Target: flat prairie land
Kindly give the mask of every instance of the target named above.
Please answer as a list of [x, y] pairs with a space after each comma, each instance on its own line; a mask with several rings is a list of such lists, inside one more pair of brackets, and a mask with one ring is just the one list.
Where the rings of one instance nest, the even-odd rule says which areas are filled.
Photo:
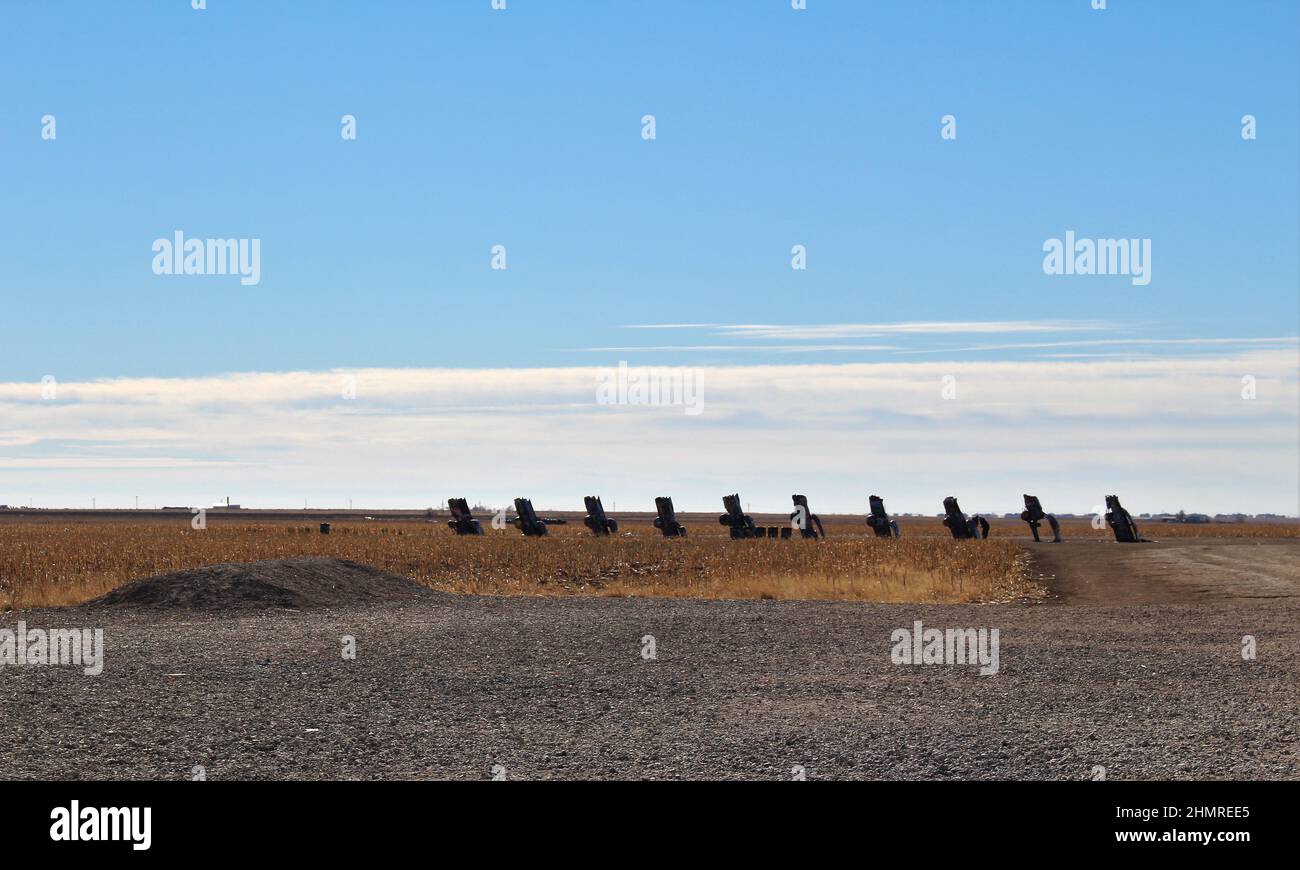
[[[1032, 544], [1022, 523], [998, 522], [989, 541], [952, 541], [934, 518], [904, 518], [902, 540], [877, 540], [855, 523], [828, 522], [828, 541], [734, 541], [696, 521], [686, 541], [664, 541], [646, 522], [628, 521], [626, 536], [598, 540], [579, 525], [559, 526], [547, 540], [526, 540], [512, 530], [456, 539], [445, 526], [411, 522], [337, 523], [328, 537], [301, 522], [217, 523], [198, 533], [183, 521], [0, 524], [0, 569], [6, 602], [24, 609], [0, 615], [0, 629], [92, 626], [104, 634], [103, 673], [89, 677], [76, 667], [3, 667], [0, 674], [0, 779], [190, 779], [198, 767], [211, 779], [697, 779], [1092, 779], [1300, 779], [1300, 711], [1293, 699], [1300, 672], [1300, 542], [1290, 526], [1214, 526], [1220, 537], [1186, 534], [1192, 527], [1142, 527], [1157, 543], [1123, 546], [1070, 522], [1062, 544]], [[999, 665], [989, 676], [970, 666], [911, 666], [891, 660], [896, 631], [926, 628], [999, 631]], [[199, 564], [277, 560], [188, 571]], [[126, 581], [160, 572], [179, 572], [138, 585]]]
[[[1072, 561], [1070, 570], [1095, 571], [1114, 553], [1109, 531], [1080, 520], [1063, 522], [1065, 545], [1033, 545], [1024, 523], [996, 518], [988, 541], [954, 541], [936, 517], [902, 517], [902, 539], [875, 539], [860, 517], [826, 517], [827, 540], [731, 540], [715, 516], [685, 515], [690, 534], [685, 540], [666, 540], [645, 517], [623, 518], [618, 536], [597, 539], [581, 523], [581, 515], [570, 515], [544, 539], [526, 539], [514, 529], [490, 530], [482, 537], [457, 537], [441, 522], [384, 519], [334, 522], [329, 536], [299, 519], [249, 524], [227, 514], [201, 530], [191, 529], [188, 514], [172, 519], [130, 520], [0, 522], [0, 609], [77, 605], [132, 580], [206, 565], [311, 556], [347, 559], [411, 578], [443, 592], [506, 595], [581, 595], [968, 603], [1049, 598], [1060, 561], [1090, 542], [1086, 557]], [[1140, 561], [1174, 541], [1224, 539], [1245, 542], [1300, 540], [1300, 523], [1145, 525], [1142, 532], [1162, 543], [1120, 549], [1127, 559]], [[1215, 565], [1212, 559], [1199, 567], [1189, 561], [1184, 565], [1193, 581]], [[761, 525], [787, 525], [786, 516], [756, 516]], [[1235, 556], [1253, 552], [1259, 568], [1269, 561], [1262, 550], [1233, 550]], [[1041, 554], [1047, 563], [1037, 567], [1031, 554]], [[1267, 554], [1282, 556], [1288, 552], [1275, 548]]]

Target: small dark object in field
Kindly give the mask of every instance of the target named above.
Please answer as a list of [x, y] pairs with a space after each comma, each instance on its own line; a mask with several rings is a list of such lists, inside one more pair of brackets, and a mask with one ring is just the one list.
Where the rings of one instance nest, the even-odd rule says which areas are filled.
[[1149, 542], [1142, 537], [1134, 520], [1127, 510], [1122, 507], [1117, 496], [1108, 494], [1105, 498], [1107, 510], [1105, 520], [1110, 526], [1117, 542], [1128, 543]]
[[723, 497], [725, 513], [719, 516], [719, 523], [729, 528], [730, 537], [734, 539], [747, 539], [765, 536], [765, 533], [756, 527], [752, 517], [742, 512], [740, 499], [737, 493]]
[[606, 536], [618, 532], [618, 525], [616, 521], [607, 517], [599, 496], [585, 496], [584, 501], [587, 513], [583, 523], [598, 536]]
[[1059, 522], [1054, 515], [1044, 513], [1038, 497], [1024, 493], [1023, 497], [1026, 509], [1021, 515], [1021, 519], [1029, 524], [1035, 542], [1040, 542], [1039, 528], [1041, 523], [1045, 518], [1053, 532], [1054, 537], [1052, 542], [1058, 543], [1062, 540]]
[[546, 523], [537, 516], [530, 499], [524, 498], [515, 498], [514, 503], [517, 515], [512, 522], [527, 537], [538, 537], [547, 536], [548, 532]]
[[801, 494], [793, 494], [792, 501], [796, 509], [790, 516], [794, 528], [799, 530], [801, 537], [815, 539], [826, 537], [823, 525], [819, 517], [811, 512], [806, 496]]
[[484, 533], [481, 523], [473, 516], [466, 499], [462, 498], [452, 498], [448, 500], [448, 505], [452, 518], [447, 525], [458, 535], [483, 535]]
[[897, 538], [902, 536], [897, 522], [890, 519], [884, 506], [883, 499], [875, 495], [869, 495], [870, 513], [866, 521], [877, 537], [887, 538], [892, 537]]
[[660, 529], [664, 537], [687, 537], [687, 529], [677, 521], [673, 504], [671, 497], [656, 497], [655, 502], [658, 515], [654, 521], [654, 526]]
[[986, 539], [989, 534], [989, 524], [982, 516], [974, 515], [968, 519], [962, 511], [955, 497], [949, 496], [944, 499], [945, 516], [943, 523], [950, 531], [954, 539]]

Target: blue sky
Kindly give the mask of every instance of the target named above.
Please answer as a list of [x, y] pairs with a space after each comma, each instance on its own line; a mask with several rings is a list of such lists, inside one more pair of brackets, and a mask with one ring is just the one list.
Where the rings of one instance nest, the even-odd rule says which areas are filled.
[[[1087, 1], [878, 3], [814, 0], [797, 12], [784, 0], [616, 3], [514, 0], [498, 12], [485, 0], [361, 4], [211, 0], [202, 12], [176, 1], [121, 4], [8, 2], [0, 17], [0, 160], [3, 333], [0, 384], [223, 377], [229, 373], [562, 369], [631, 363], [698, 367], [1221, 359], [1233, 382], [1252, 371], [1237, 356], [1273, 350], [1278, 382], [1267, 420], [1294, 427], [1294, 338], [1300, 330], [1299, 5], [1289, 2], [1112, 2], [1098, 12]], [[50, 500], [154, 488], [160, 500], [209, 484], [143, 470], [77, 483], [79, 460], [159, 452], [121, 408], [93, 439], [10, 415], [10, 471], [0, 471], [0, 503], [42, 488], [23, 461], [65, 459], [68, 479], [49, 483]], [[179, 229], [190, 236], [261, 239], [262, 282], [248, 288], [232, 277], [154, 276], [151, 243]], [[1152, 282], [1135, 287], [1126, 276], [1046, 276], [1041, 246], [1070, 229], [1082, 237], [1151, 239]], [[238, 464], [226, 482], [269, 502], [300, 503], [301, 483], [277, 482], [261, 458], [167, 445], [166, 458]], [[1280, 479], [1216, 483], [1203, 507], [1296, 506], [1295, 449]], [[371, 475], [376, 501], [431, 500]], [[737, 400], [726, 419], [740, 429], [763, 417]], [[509, 269], [490, 269], [492, 245], [506, 245]], [[808, 269], [789, 268], [793, 244], [807, 246]], [[1242, 140], [1240, 118], [1257, 116], [1258, 139]], [[940, 117], [956, 116], [957, 139], [940, 139]], [[1179, 483], [1174, 470], [1149, 485], [1153, 496]], [[357, 117], [356, 141], [340, 138], [342, 115]], [[641, 117], [656, 115], [657, 139], [641, 139]], [[44, 114], [57, 117], [57, 140], [41, 139]], [[1181, 427], [1203, 425], [1191, 398]], [[510, 483], [492, 480], [484, 488], [509, 495]]]

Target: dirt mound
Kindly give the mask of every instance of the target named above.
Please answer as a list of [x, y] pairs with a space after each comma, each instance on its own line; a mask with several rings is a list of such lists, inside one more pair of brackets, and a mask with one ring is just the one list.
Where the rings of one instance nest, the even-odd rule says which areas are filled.
[[371, 604], [412, 602], [433, 595], [432, 591], [412, 580], [347, 560], [322, 557], [305, 557], [247, 563], [226, 563], [169, 573], [130, 582], [89, 603], [86, 607], [121, 607], [164, 610], [219, 611], [239, 609], [309, 609]]

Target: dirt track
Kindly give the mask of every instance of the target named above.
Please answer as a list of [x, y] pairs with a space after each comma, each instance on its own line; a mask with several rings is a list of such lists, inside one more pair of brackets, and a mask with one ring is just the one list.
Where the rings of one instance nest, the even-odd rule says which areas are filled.
[[1079, 540], [1030, 546], [1036, 570], [1057, 603], [1114, 605], [1219, 602], [1237, 600], [1293, 598], [1300, 594], [1300, 539], [1202, 538], [1177, 538], [1135, 545], [1099, 540]]
[[[10, 666], [0, 672], [0, 777], [143, 777], [185, 779], [201, 764], [209, 778], [490, 778], [495, 767], [508, 778], [790, 778], [799, 765], [809, 778], [1089, 778], [1099, 764], [1110, 778], [1300, 778], [1300, 707], [1300, 604], [1294, 575], [1300, 543], [1218, 543], [1199, 540], [1130, 548], [1084, 543], [1036, 547], [1040, 566], [1052, 566], [1054, 605], [926, 606], [804, 602], [452, 597], [339, 609], [186, 615], [104, 609], [29, 612], [28, 626], [102, 626], [108, 652], [103, 674], [93, 678], [67, 667]], [[890, 633], [919, 619], [928, 627], [1000, 629], [1000, 671], [981, 677], [970, 667], [894, 665]], [[1258, 639], [1257, 659], [1245, 662], [1240, 652], [1244, 634]], [[356, 661], [340, 656], [342, 635], [357, 637]], [[641, 657], [645, 635], [655, 636], [656, 660]], [[1122, 607], [1087, 604], [1107, 596], [1126, 602]]]

